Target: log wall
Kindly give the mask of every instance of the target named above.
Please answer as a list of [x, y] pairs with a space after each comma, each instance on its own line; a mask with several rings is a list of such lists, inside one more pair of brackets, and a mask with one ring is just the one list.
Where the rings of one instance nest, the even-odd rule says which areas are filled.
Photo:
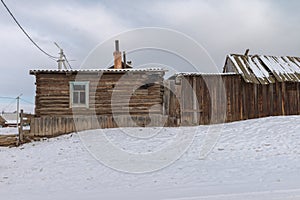
[[12, 134], [10, 135], [0, 135], [0, 146], [17, 146], [18, 144], [18, 135], [16, 134]]
[[[134, 71], [136, 72], [110, 73], [112, 72], [98, 73], [84, 73], [82, 74], [73, 72], [71, 73], [45, 73], [36, 73], [36, 103], [35, 112], [37, 117], [48, 116], [93, 115], [130, 114], [135, 115], [162, 114], [163, 81], [164, 71], [154, 71], [149, 72], [145, 71]], [[71, 108], [70, 103], [70, 94], [69, 81], [89, 81], [89, 108]]]

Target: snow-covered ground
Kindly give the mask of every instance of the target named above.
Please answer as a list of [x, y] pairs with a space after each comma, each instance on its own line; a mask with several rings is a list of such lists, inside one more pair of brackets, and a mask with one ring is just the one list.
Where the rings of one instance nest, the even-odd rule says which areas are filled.
[[[181, 133], [194, 132], [196, 135], [189, 149], [174, 163], [160, 170], [152, 172], [136, 174], [121, 172], [110, 168], [102, 164], [90, 150], [86, 140], [82, 140], [82, 134], [93, 136], [100, 133], [96, 131], [87, 131], [79, 134], [75, 133], [43, 141], [26, 144], [18, 148], [0, 148], [0, 199], [32, 200], [39, 199], [88, 199], [123, 199], [129, 199], [133, 200], [142, 199], [173, 199], [186, 200], [211, 199], [300, 199], [300, 116], [286, 116], [284, 117], [273, 117], [209, 126], [170, 128], [134, 128], [105, 130], [108, 139], [119, 148], [125, 151], [139, 154], [156, 152], [164, 148]], [[208, 134], [214, 134], [218, 136], [211, 145], [212, 149], [206, 157], [200, 156], [204, 142]], [[140, 133], [139, 138], [135, 138], [123, 132], [131, 132]], [[143, 138], [145, 132], [156, 133], [150, 138]], [[120, 167], [125, 163], [120, 162]]]
[[0, 135], [7, 135], [18, 134], [18, 129], [15, 127], [6, 127], [4, 128], [0, 128]]

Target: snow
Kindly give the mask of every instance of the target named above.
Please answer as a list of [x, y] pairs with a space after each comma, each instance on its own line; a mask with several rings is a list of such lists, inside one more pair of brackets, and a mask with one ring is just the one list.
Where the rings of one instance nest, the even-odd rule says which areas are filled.
[[7, 135], [18, 134], [18, 129], [15, 127], [6, 127], [4, 128], [0, 128], [0, 135]]
[[248, 56], [248, 60], [247, 58], [249, 65], [250, 65], [252, 70], [256, 77], [263, 78], [267, 78], [267, 80], [269, 80], [269, 76], [270, 76], [267, 70], [265, 70], [265, 69], [261, 64], [257, 57], [253, 57], [251, 60]]
[[[274, 56], [256, 55], [252, 56], [236, 55], [230, 55], [229, 58], [233, 63], [236, 68], [240, 74], [245, 74], [241, 71], [244, 70], [246, 76], [252, 74], [256, 77], [260, 79], [266, 79], [268, 82], [273, 83], [273, 81], [270, 77], [269, 72], [265, 68], [265, 66], [273, 73], [277, 74], [276, 78], [280, 81], [300, 81], [299, 75], [300, 71], [299, 63], [296, 57], [284, 57]], [[252, 72], [250, 73], [249, 68]], [[262, 62], [264, 65], [263, 67]]]
[[238, 64], [234, 58], [234, 56], [230, 55], [228, 57], [236, 67], [237, 70], [239, 74], [243, 74], [243, 72], [240, 68]]
[[295, 63], [297, 63], [297, 60], [294, 58], [290, 58], [289, 60], [289, 58], [285, 56], [286, 57], [283, 57], [280, 59], [282, 64], [282, 62], [284, 63], [288, 62], [288, 65], [292, 68], [292, 72], [293, 71], [300, 74], [300, 66], [299, 66]]
[[237, 58], [239, 59], [241, 64], [242, 64], [244, 69], [247, 69], [248, 74], [250, 74], [250, 72], [248, 70], [250, 67], [252, 71], [256, 77], [260, 78], [264, 78], [264, 75], [261, 70], [260, 72], [261, 69], [258, 68], [258, 67], [249, 57], [245, 60], [240, 57]]
[[221, 73], [212, 73], [196, 72], [182, 72], [178, 73], [175, 73], [174, 77], [175, 76], [214, 76], [229, 75], [235, 75], [237, 74], [233, 72]]
[[[282, 65], [279, 63], [278, 62], [278, 58], [269, 56], [260, 56], [260, 58], [268, 67], [271, 71], [275, 71], [277, 74], [282, 75], [284, 75], [290, 79], [288, 80], [292, 80], [292, 77], [290, 75], [296, 72], [291, 71], [286, 65]], [[281, 76], [283, 77], [285, 76]]]
[[[283, 117], [272, 117], [208, 126], [169, 128], [133, 128], [94, 130], [71, 134], [38, 142], [29, 143], [17, 148], [0, 148], [0, 193], [1, 199], [22, 199], [26, 200], [45, 199], [129, 199], [133, 200], [140, 199], [188, 200], [211, 199], [300, 199], [300, 116], [285, 116]], [[195, 133], [192, 143], [184, 154], [179, 159], [162, 169], [152, 172], [136, 174], [123, 172], [106, 166], [89, 150], [89, 144], [81, 136], [94, 137], [99, 131], [106, 134], [107, 139], [117, 147], [127, 152], [142, 154], [157, 152], [167, 147], [182, 133]], [[208, 135], [213, 134], [218, 131], [219, 136], [206, 157], [199, 159], [203, 146], [203, 142]], [[131, 137], [134, 132], [139, 137]], [[122, 161], [120, 167], [126, 164]], [[144, 137], [149, 133], [149, 137]]]

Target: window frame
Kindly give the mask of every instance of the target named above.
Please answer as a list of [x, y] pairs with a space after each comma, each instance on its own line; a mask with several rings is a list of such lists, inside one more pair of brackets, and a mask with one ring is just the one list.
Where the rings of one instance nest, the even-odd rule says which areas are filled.
[[[70, 108], [89, 108], [89, 81], [70, 81], [69, 83], [69, 87], [70, 97], [69, 95], [70, 103], [69, 101]], [[81, 103], [74, 104], [73, 101], [74, 103], [74, 98], [73, 94], [74, 90], [74, 85], [83, 85], [85, 89], [85, 104]]]

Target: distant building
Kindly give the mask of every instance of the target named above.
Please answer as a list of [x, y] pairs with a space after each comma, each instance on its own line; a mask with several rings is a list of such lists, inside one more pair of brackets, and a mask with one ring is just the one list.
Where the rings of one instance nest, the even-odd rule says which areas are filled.
[[5, 125], [6, 120], [1, 116], [0, 117], [0, 127], [4, 127]]
[[1, 118], [6, 121], [4, 123], [2, 126], [3, 127], [17, 127], [17, 113], [2, 113], [2, 115], [0, 117], [0, 126], [1, 124]]

